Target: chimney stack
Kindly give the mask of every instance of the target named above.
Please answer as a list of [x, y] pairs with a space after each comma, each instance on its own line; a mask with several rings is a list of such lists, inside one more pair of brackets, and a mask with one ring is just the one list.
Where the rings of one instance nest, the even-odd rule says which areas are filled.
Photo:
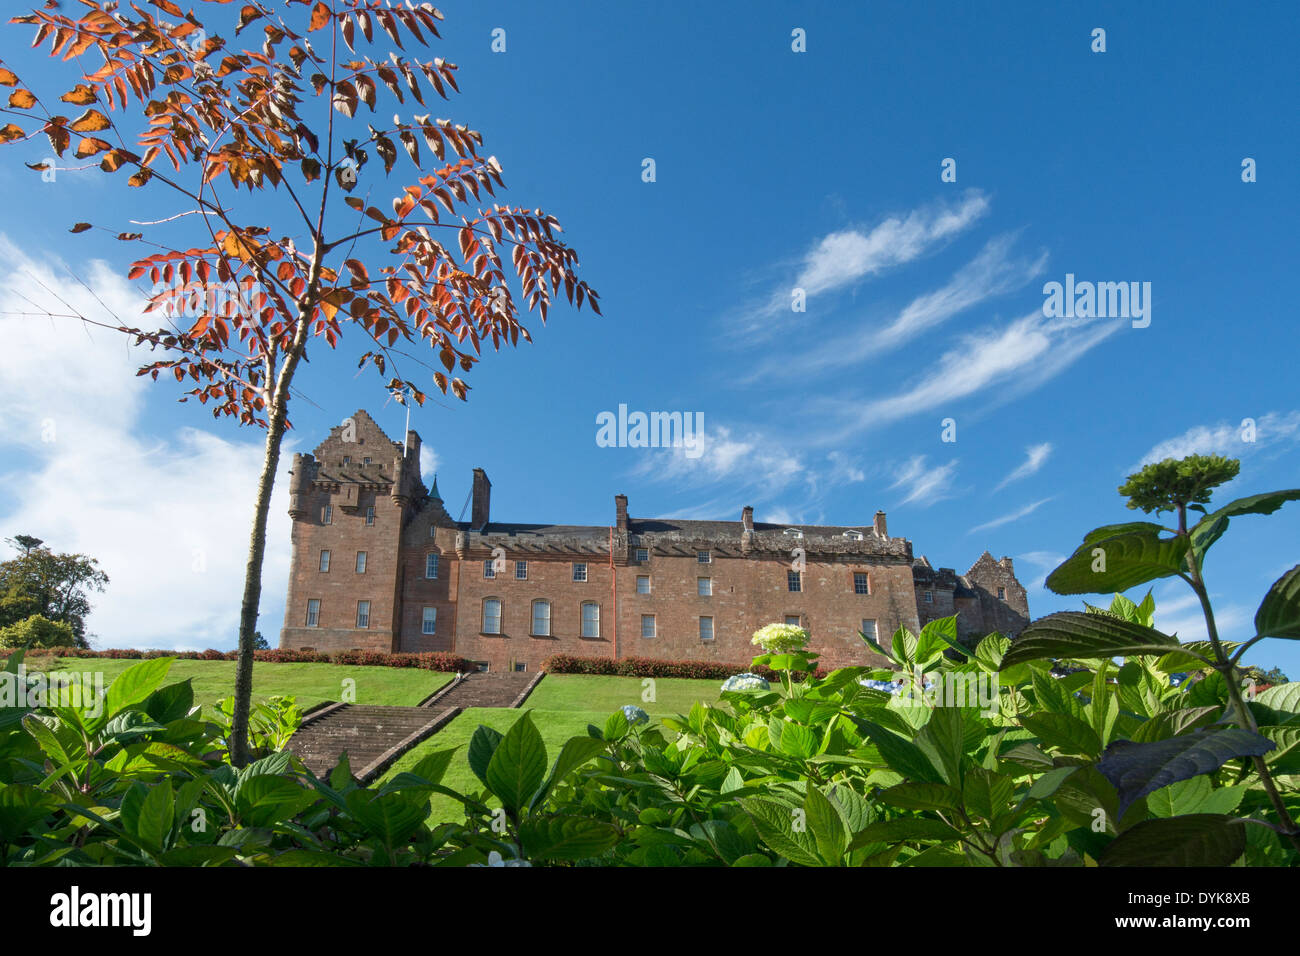
[[616, 513], [616, 526], [618, 531], [626, 532], [628, 528], [627, 496], [622, 494], [615, 495]]
[[886, 515], [884, 511], [878, 510], [875, 514], [873, 524], [874, 530], [877, 536], [883, 539], [888, 537], [886, 519]]
[[742, 510], [742, 526], [744, 531], [752, 533], [754, 529], [753, 514], [753, 510], [752, 506], [744, 506]]
[[490, 520], [490, 494], [491, 484], [483, 468], [474, 468], [473, 473], [471, 523], [471, 529], [479, 531], [485, 530]]

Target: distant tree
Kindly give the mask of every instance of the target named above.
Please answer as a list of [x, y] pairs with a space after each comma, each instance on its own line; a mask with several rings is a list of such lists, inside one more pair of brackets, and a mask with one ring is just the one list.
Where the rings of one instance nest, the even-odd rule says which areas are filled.
[[36, 538], [21, 535], [7, 541], [22, 552], [16, 557], [0, 563], [0, 627], [12, 625], [36, 615], [50, 621], [66, 624], [71, 630], [76, 647], [87, 648], [86, 619], [90, 612], [89, 592], [102, 592], [109, 581], [107, 574], [99, 568], [97, 560], [84, 554], [54, 553]]
[[39, 648], [85, 646], [77, 644], [76, 638], [71, 627], [65, 623], [52, 621], [39, 614], [34, 614], [26, 619], [0, 628], [0, 647], [11, 648]]
[[271, 648], [268, 642], [259, 630], [254, 632], [253, 646], [254, 650], [267, 650]]
[[[166, 354], [138, 373], [175, 378], [215, 414], [267, 429], [246, 566], [230, 751], [235, 766], [247, 763], [254, 633], [260, 599], [267, 519], [294, 378], [310, 344], [335, 349], [347, 327], [362, 346], [357, 363], [376, 369], [397, 401], [424, 404], [424, 390], [398, 372], [399, 360], [425, 367], [436, 389], [464, 399], [469, 386], [452, 372], [471, 370], [486, 343], [494, 349], [530, 339], [506, 273], [512, 271], [525, 307], [544, 321], [554, 298], [599, 312], [597, 296], [577, 275], [578, 255], [558, 238], [559, 222], [540, 210], [487, 201], [504, 185], [497, 158], [480, 154], [481, 133], [427, 114], [381, 114], [379, 129], [355, 117], [362, 104], [375, 114], [380, 95], [402, 105], [408, 95], [424, 108], [426, 95], [458, 91], [455, 65], [437, 57], [424, 62], [407, 54], [402, 39], [427, 45], [443, 15], [428, 3], [392, 4], [371, 0], [245, 2], [239, 7], [234, 34], [255, 24], [262, 40], [238, 48], [173, 0], [131, 4], [85, 0], [72, 17], [52, 5], [12, 19], [35, 29], [34, 47], [47, 42], [70, 87], [46, 98], [27, 88], [11, 70], [0, 68], [0, 85], [15, 87], [1, 112], [14, 121], [0, 127], [0, 143], [23, 143], [42, 134], [59, 158], [72, 147], [77, 158], [108, 173], [129, 170], [128, 184], [176, 201], [152, 220], [106, 230], [117, 239], [149, 246], [127, 277], [154, 282], [148, 310], [166, 316], [167, 327], [154, 330], [109, 325]], [[403, 154], [423, 174], [422, 145], [431, 173], [388, 180]], [[220, 10], [204, 3], [200, 12], [214, 24]], [[436, 354], [439, 369], [418, 354], [425, 345]], [[79, 221], [69, 231], [83, 233], [93, 224]]]

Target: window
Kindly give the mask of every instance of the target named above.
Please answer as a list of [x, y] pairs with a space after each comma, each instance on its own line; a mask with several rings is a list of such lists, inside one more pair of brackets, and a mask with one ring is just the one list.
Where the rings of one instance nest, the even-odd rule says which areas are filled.
[[788, 626], [801, 627], [801, 617], [798, 615], [786, 615], [783, 622]]
[[635, 552], [635, 559], [637, 563], [647, 563], [649, 560], [649, 550], [645, 548], [637, 548]]
[[435, 553], [430, 553], [426, 555], [426, 562], [425, 575], [426, 579], [438, 579], [440, 555]]
[[363, 460], [363, 465], [367, 465], [371, 464], [371, 460], [372, 461], [370, 457], [364, 457]]
[[877, 622], [873, 619], [864, 619], [861, 623], [861, 634], [868, 639], [875, 641], [877, 640]]
[[791, 537], [802, 538], [803, 534], [801, 530], [794, 528], [788, 528], [783, 533]]
[[489, 662], [481, 661], [472, 661], [471, 664], [475, 671], [482, 673], [488, 673], [490, 670], [490, 666]]
[[331, 554], [330, 550], [322, 550], [320, 553], [319, 571], [328, 573], [330, 565], [330, 558]]
[[543, 600], [535, 600], [532, 604], [532, 635], [537, 636], [550, 636], [551, 630], [551, 607], [549, 601]]
[[697, 592], [698, 596], [712, 596], [712, 578], [702, 577], [697, 579]]
[[648, 575], [638, 575], [636, 579], [636, 592], [639, 594], [651, 594], [651, 577]]
[[581, 607], [582, 619], [582, 625], [581, 636], [585, 638], [598, 638], [600, 634], [600, 609], [598, 604], [594, 602], [584, 602]]
[[575, 582], [587, 582], [587, 564], [574, 562], [572, 568], [572, 580]]
[[357, 607], [356, 628], [369, 628], [369, 617], [370, 603], [367, 599], [363, 601], [358, 601]]
[[435, 525], [431, 525], [429, 530], [431, 538], [436, 536], [437, 526]]
[[363, 551], [358, 551], [356, 557], [356, 573], [360, 574], [365, 573], [367, 557], [367, 552]]
[[517, 662], [514, 663], [512, 668], [514, 672], [527, 672], [527, 667], [526, 663]]
[[422, 619], [422, 626], [421, 630], [422, 634], [432, 635], [436, 633], [436, 607], [429, 607], [427, 606], [423, 608]]
[[699, 617], [699, 635], [701, 641], [712, 641], [714, 638], [714, 621], [712, 617], [706, 616]]
[[365, 524], [369, 526], [374, 525], [375, 519], [375, 511], [374, 506], [368, 506], [366, 510]]
[[997, 596], [999, 600], [1006, 600], [1006, 589], [1000, 586], [997, 590]]
[[328, 525], [332, 523], [332, 505], [326, 504], [323, 508], [321, 522], [324, 525]]
[[863, 572], [856, 572], [853, 574], [854, 594], [870, 595], [869, 577], [867, 573]]
[[517, 560], [515, 563], [515, 580], [526, 580], [528, 576], [528, 562], [525, 560]]
[[801, 572], [791, 570], [787, 572], [787, 579], [788, 591], [793, 592], [801, 592], [802, 588]]
[[924, 599], [925, 603], [929, 604], [933, 603], [933, 591], [925, 591], [924, 594]]
[[656, 635], [655, 615], [651, 614], [641, 615], [641, 634], [642, 638], [654, 638]]
[[843, 533], [845, 537], [852, 540], [862, 540], [864, 536], [862, 532], [857, 530], [848, 530]]
[[343, 464], [346, 465], [350, 463], [350, 456], [344, 456], [343, 459]]
[[697, 551], [697, 563], [703, 564], [707, 564], [711, 563], [711, 551]]
[[495, 569], [493, 559], [484, 559], [483, 576], [486, 579], [491, 579], [495, 578]]
[[501, 634], [501, 619], [502, 613], [501, 600], [490, 598], [485, 600], [483, 604], [482, 631], [486, 634]]
[[307, 627], [319, 627], [320, 599], [309, 599], [307, 603], [306, 624]]

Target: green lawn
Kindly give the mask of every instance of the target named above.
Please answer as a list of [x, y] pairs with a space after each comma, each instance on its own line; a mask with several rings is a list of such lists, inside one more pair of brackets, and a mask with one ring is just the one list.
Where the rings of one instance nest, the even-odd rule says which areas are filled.
[[[547, 747], [549, 762], [554, 760], [564, 742], [574, 735], [585, 735], [588, 723], [602, 727], [611, 713], [627, 703], [642, 707], [654, 718], [689, 712], [695, 701], [717, 702], [722, 681], [660, 678], [653, 681], [654, 701], [642, 701], [644, 689], [641, 678], [579, 675], [547, 675], [519, 710], [504, 708], [469, 708], [460, 714], [443, 729], [402, 756], [383, 776], [384, 781], [413, 767], [420, 759], [435, 751], [460, 747], [442, 781], [447, 787], [468, 795], [484, 789], [467, 764], [466, 747], [477, 727], [484, 724], [504, 734], [523, 712], [530, 711]], [[429, 824], [464, 819], [460, 803], [442, 795], [433, 795]]]
[[[576, 675], [547, 675], [524, 703], [526, 707], [549, 711], [601, 711], [605, 716], [627, 703], [639, 706], [652, 716], [683, 714], [688, 713], [696, 701], [715, 703], [719, 698], [722, 680], [709, 680], [658, 678], [643, 687], [644, 679], [632, 677]], [[643, 696], [653, 690], [653, 700], [645, 700]]]
[[[415, 705], [451, 680], [451, 674], [419, 669], [315, 663], [254, 663], [253, 700], [262, 700], [271, 695], [292, 695], [303, 710], [320, 702], [341, 700], [346, 678], [354, 681], [355, 703], [366, 705]], [[168, 675], [168, 684], [192, 678], [196, 703], [208, 708], [220, 700], [233, 694], [236, 662], [178, 660], [172, 666]], [[39, 669], [102, 673], [105, 687], [118, 675], [138, 661], [128, 660], [72, 658], [33, 658], [29, 670]]]

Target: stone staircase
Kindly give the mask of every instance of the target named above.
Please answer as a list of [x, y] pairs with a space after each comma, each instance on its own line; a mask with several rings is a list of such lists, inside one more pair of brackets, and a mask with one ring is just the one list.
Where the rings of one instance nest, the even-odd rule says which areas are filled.
[[322, 778], [335, 766], [341, 753], [347, 751], [353, 775], [363, 782], [372, 779], [405, 750], [427, 737], [452, 718], [458, 710], [443, 708], [436, 710], [423, 707], [375, 706], [338, 704], [311, 715], [290, 741], [289, 748], [300, 757], [311, 772]]
[[543, 675], [519, 673], [488, 674], [475, 672], [455, 681], [418, 706], [370, 706], [336, 703], [309, 715], [289, 742], [289, 749], [301, 758], [308, 770], [322, 779], [337, 764], [340, 754], [346, 751], [354, 778], [364, 784], [375, 780], [403, 753], [438, 731], [464, 709], [470, 707], [518, 707]]
[[453, 683], [430, 699], [423, 706], [441, 709], [449, 706], [463, 709], [473, 707], [515, 707], [522, 703], [526, 694], [542, 675], [510, 672], [498, 673], [486, 673], [474, 672]]

